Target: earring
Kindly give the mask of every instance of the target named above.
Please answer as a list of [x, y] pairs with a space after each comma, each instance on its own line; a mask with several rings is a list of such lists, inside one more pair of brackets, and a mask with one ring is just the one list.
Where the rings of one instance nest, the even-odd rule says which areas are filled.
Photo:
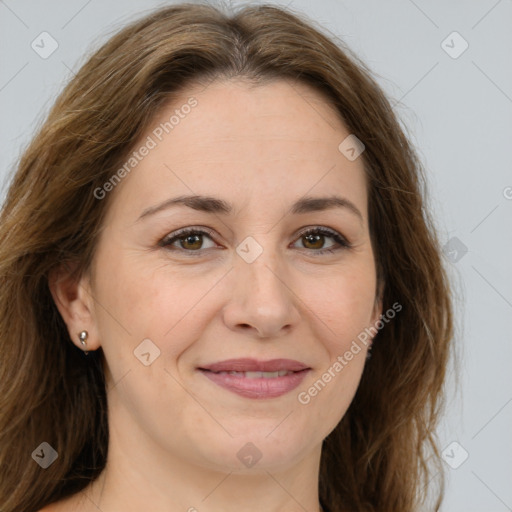
[[[86, 346], [86, 341], [88, 337], [88, 333], [85, 329], [78, 334], [81, 343], [85, 348]], [[84, 350], [85, 355], [88, 355], [88, 351], [86, 350]]]
[[373, 343], [371, 343], [368, 348], [367, 354], [366, 355], [366, 359], [367, 361], [371, 359], [372, 355], [371, 351]]

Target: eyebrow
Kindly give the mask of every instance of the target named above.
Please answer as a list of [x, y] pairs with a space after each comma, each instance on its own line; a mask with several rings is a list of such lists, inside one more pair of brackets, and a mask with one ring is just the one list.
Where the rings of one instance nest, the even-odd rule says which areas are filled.
[[[200, 195], [189, 195], [169, 199], [155, 206], [150, 207], [144, 210], [137, 220], [137, 222], [144, 218], [164, 210], [180, 206], [184, 206], [199, 211], [215, 214], [230, 215], [233, 211], [233, 206], [224, 200], [208, 196]], [[336, 195], [327, 197], [304, 197], [295, 202], [286, 214], [304, 214], [308, 213], [328, 210], [336, 208], [343, 208], [355, 215], [363, 222], [363, 216], [359, 209], [348, 199]]]

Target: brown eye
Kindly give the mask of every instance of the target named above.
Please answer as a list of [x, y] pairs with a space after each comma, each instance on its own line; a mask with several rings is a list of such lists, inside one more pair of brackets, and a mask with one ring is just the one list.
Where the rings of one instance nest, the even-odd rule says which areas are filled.
[[[172, 234], [163, 239], [160, 243], [161, 246], [172, 251], [179, 251], [192, 253], [195, 252], [200, 252], [200, 250], [212, 248], [215, 246], [210, 233], [199, 229], [187, 228]], [[203, 247], [207, 238], [211, 241], [211, 245], [208, 247]]]
[[320, 234], [310, 234], [306, 235], [303, 235], [302, 239], [303, 239], [305, 247], [311, 249], [322, 249], [324, 245], [325, 241], [324, 240], [324, 235]]
[[196, 250], [201, 248], [203, 242], [202, 239], [202, 235], [194, 234], [196, 235], [188, 235], [184, 237], [179, 238], [180, 245], [183, 249], [187, 249]]
[[[314, 253], [318, 254], [331, 253], [339, 250], [352, 248], [351, 244], [342, 235], [335, 231], [327, 228], [313, 228], [315, 229], [310, 229], [302, 233], [299, 240], [301, 240], [304, 248], [309, 250]], [[325, 247], [325, 240], [328, 239], [335, 240], [329, 246]]]

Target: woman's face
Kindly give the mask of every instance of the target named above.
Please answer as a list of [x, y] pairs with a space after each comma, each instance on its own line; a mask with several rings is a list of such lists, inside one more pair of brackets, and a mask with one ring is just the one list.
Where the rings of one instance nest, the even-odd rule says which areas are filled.
[[[344, 356], [362, 331], [378, 319], [381, 309], [376, 297], [376, 274], [367, 218], [367, 194], [362, 158], [349, 158], [337, 147], [350, 134], [322, 97], [306, 86], [278, 81], [252, 88], [242, 81], [217, 81], [204, 88], [189, 88], [180, 99], [161, 111], [135, 149], [140, 161], [116, 184], [92, 265], [90, 345], [101, 344], [106, 358], [111, 442], [169, 461], [225, 470], [241, 470], [282, 468], [319, 453], [321, 443], [343, 417], [357, 389], [365, 362], [365, 346], [349, 360]], [[200, 197], [174, 203], [170, 201], [187, 196]], [[343, 357], [342, 371], [334, 363]], [[275, 374], [245, 373], [266, 370]], [[192, 232], [179, 234], [184, 227]]]

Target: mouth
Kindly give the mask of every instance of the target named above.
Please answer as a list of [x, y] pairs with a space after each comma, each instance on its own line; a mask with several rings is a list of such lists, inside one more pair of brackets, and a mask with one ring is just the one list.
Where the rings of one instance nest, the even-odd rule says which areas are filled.
[[304, 364], [297, 361], [286, 359], [278, 359], [267, 361], [259, 361], [251, 359], [234, 359], [200, 367], [198, 370], [213, 383], [231, 392], [247, 398], [257, 399], [274, 398], [281, 396], [295, 389], [302, 381], [311, 368]]
[[[263, 378], [268, 379], [290, 375], [296, 372], [285, 370], [271, 372], [251, 371], [247, 371], [243, 372], [237, 371], [229, 371], [211, 372], [219, 375], [237, 375], [235, 376], [251, 379]], [[199, 370], [205, 371], [209, 371], [211, 370], [201, 369]]]

